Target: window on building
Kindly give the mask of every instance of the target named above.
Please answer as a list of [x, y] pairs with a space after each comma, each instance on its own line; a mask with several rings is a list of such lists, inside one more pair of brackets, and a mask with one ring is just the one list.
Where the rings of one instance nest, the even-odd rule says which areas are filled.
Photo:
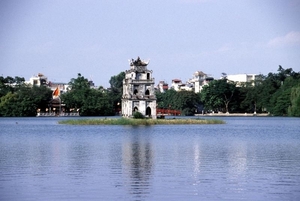
[[45, 79], [41, 79], [41, 81], [40, 79], [41, 85], [46, 85], [47, 83]]
[[151, 116], [151, 109], [152, 108], [148, 107], [146, 109], [146, 114], [147, 116]]
[[145, 91], [145, 95], [150, 95], [150, 91], [148, 89]]

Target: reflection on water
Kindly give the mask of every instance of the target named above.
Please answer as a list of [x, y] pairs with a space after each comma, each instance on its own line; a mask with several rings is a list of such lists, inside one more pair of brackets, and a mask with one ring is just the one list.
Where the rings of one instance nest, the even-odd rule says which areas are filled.
[[232, 142], [230, 147], [231, 147], [228, 151], [228, 155], [229, 171], [229, 175], [232, 175], [233, 177], [237, 177], [241, 175], [245, 174], [245, 173], [247, 169], [247, 160], [249, 160], [247, 154], [247, 146], [245, 142]]
[[151, 184], [150, 182], [153, 165], [153, 158], [154, 156], [152, 150], [151, 143], [148, 131], [150, 128], [147, 129], [138, 127], [134, 127], [129, 133], [127, 133], [126, 137], [123, 143], [122, 157], [124, 168], [124, 172], [126, 179], [126, 186], [129, 187], [130, 194], [133, 194], [135, 199], [139, 200], [141, 198], [150, 193], [149, 189]]
[[241, 200], [297, 200], [300, 196], [300, 144], [299, 127], [300, 119], [292, 118], [225, 118], [227, 124], [221, 125], [201, 125], [141, 126], [137, 127], [125, 126], [75, 126], [57, 125], [57, 118], [2, 118], [0, 122], [0, 200], [149, 200]]

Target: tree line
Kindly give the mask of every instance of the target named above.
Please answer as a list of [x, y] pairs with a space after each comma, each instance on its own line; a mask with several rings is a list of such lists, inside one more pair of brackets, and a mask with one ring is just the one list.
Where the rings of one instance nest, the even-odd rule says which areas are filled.
[[[285, 69], [279, 66], [277, 73], [270, 73], [266, 76], [260, 74], [254, 81], [242, 84], [229, 81], [226, 77], [219, 80], [213, 80], [207, 85], [203, 87], [201, 93], [196, 93], [192, 91], [177, 91], [170, 89], [164, 92], [156, 91], [157, 103], [157, 107], [159, 108], [180, 110], [182, 115], [192, 115], [196, 113], [216, 112], [231, 113], [266, 113], [277, 116], [300, 116], [300, 72], [294, 72], [291, 68]], [[111, 87], [107, 89], [101, 87], [95, 88], [91, 88], [88, 80], [79, 73], [77, 78], [72, 78], [69, 83], [70, 89], [68, 92], [61, 95], [61, 101], [64, 103], [66, 112], [74, 109], [79, 111], [81, 116], [105, 116], [114, 115], [121, 110], [121, 100], [123, 89], [123, 79], [126, 77], [124, 71], [111, 77], [109, 81]], [[25, 84], [25, 79], [17, 76], [13, 78], [9, 76], [5, 78], [0, 76], [0, 116], [36, 116], [38, 108], [43, 111], [48, 108], [52, 97], [52, 91], [46, 86], [30, 86]]]
[[[122, 81], [126, 75], [122, 71], [120, 74], [111, 77], [110, 82], [111, 86], [109, 89], [105, 89], [101, 86], [97, 88], [92, 88], [88, 79], [82, 76], [79, 72], [77, 78], [72, 78], [69, 83], [70, 89], [68, 92], [60, 95], [61, 103], [63, 103], [65, 112], [78, 111], [81, 116], [106, 116], [115, 115], [116, 112], [120, 111], [120, 107], [122, 92]], [[46, 85], [38, 86], [31, 86], [25, 83], [25, 78], [17, 77], [14, 78], [9, 76], [5, 78], [1, 76], [0, 79], [0, 116], [5, 117], [17, 117], [36, 116], [38, 111], [46, 111], [51, 106], [52, 92], [50, 88]]]
[[267, 113], [274, 116], [291, 116], [300, 117], [300, 72], [296, 72], [291, 69], [283, 69], [282, 66], [279, 66], [277, 73], [270, 73], [266, 76], [262, 75], [258, 75], [254, 81], [243, 83], [237, 83], [230, 81], [225, 77], [218, 80], [214, 80], [207, 85], [204, 86], [200, 93], [196, 94], [191, 91], [179, 91], [169, 90], [164, 93], [157, 93], [157, 97], [158, 107], [163, 108], [167, 108], [181, 110], [183, 115], [192, 115], [195, 113], [220, 112], [225, 113]]

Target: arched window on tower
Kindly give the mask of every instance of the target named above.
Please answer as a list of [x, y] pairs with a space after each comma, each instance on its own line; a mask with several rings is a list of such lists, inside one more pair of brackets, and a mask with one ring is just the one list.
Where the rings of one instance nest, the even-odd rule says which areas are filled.
[[148, 107], [146, 109], [146, 115], [150, 117], [151, 115], [151, 109], [152, 108]]
[[148, 88], [145, 92], [145, 95], [150, 95], [150, 92]]

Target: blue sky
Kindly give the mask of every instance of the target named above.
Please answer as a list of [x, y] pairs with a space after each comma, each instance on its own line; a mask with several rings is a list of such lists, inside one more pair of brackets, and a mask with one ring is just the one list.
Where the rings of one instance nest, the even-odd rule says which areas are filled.
[[300, 0], [294, 0], [134, 0], [0, 0], [0, 75], [5, 76], [20, 76], [28, 80], [33, 75], [41, 73], [47, 76], [49, 80], [59, 82], [69, 82], [71, 78], [76, 78], [78, 72], [88, 79], [92, 79], [97, 86], [109, 87], [109, 81], [110, 77], [128, 69], [129, 65], [128, 60], [138, 56], [146, 60], [151, 59], [148, 68], [152, 70], [157, 84], [161, 80], [171, 84], [172, 79], [180, 79], [184, 82], [192, 76], [194, 72], [200, 70], [216, 78], [220, 77], [223, 72], [228, 74], [251, 73], [266, 75], [270, 72], [276, 72], [280, 64], [284, 68], [291, 68], [295, 71], [300, 71]]

